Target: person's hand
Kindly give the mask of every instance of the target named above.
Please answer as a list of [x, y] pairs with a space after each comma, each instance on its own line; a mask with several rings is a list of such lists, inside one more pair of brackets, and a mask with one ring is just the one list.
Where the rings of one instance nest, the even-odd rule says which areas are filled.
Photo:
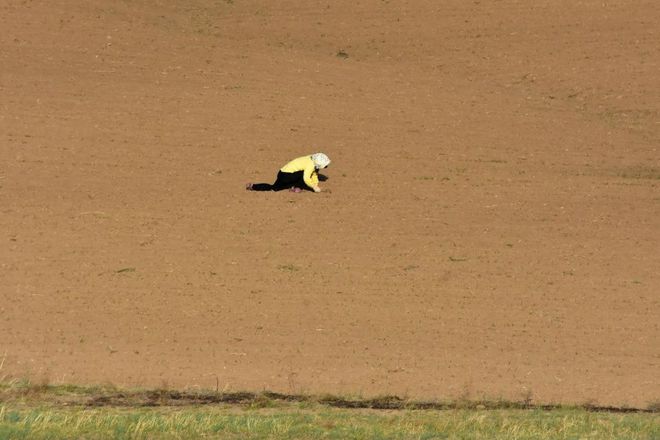
[[318, 193], [321, 192], [321, 188], [318, 186], [317, 186], [313, 188], [314, 192]]

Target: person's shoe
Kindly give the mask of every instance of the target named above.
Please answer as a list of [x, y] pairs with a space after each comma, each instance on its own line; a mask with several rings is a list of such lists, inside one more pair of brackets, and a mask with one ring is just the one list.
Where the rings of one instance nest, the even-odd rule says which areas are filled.
[[253, 190], [253, 184], [251, 183], [247, 183], [245, 187], [246, 190], [251, 191]]
[[297, 187], [293, 187], [288, 190], [291, 192], [295, 193], [299, 193], [303, 190], [302, 189]]

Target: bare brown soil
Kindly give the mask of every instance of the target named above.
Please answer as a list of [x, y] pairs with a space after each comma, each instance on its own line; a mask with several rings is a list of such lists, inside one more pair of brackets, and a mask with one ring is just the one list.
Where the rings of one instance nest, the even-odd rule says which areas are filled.
[[[129, 1], [1, 0], [0, 15], [0, 379], [23, 377], [53, 383], [112, 383], [122, 386], [156, 386], [292, 393], [326, 393], [371, 396], [385, 394], [421, 399], [490, 397], [527, 401], [642, 406], [660, 398], [660, 5], [655, 0], [580, 1], [380, 1], [135, 0]], [[321, 150], [334, 159], [322, 194], [244, 192], [245, 181], [271, 181], [279, 167], [292, 157]]]

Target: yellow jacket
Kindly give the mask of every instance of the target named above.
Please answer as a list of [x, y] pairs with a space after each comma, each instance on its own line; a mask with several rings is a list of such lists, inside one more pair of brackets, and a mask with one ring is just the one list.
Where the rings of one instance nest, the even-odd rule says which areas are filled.
[[305, 184], [311, 188], [317, 188], [319, 182], [316, 167], [310, 155], [305, 156], [299, 157], [291, 161], [282, 167], [280, 171], [288, 173], [294, 173], [299, 171], [303, 171], [303, 176]]

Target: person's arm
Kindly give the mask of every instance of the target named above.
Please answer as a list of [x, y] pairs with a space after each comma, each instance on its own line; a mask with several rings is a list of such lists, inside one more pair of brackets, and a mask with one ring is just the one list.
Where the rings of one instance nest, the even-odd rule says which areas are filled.
[[306, 167], [304, 171], [303, 177], [305, 184], [316, 192], [321, 192], [321, 188], [318, 186], [318, 182], [319, 182], [317, 173], [313, 165], [310, 167]]

